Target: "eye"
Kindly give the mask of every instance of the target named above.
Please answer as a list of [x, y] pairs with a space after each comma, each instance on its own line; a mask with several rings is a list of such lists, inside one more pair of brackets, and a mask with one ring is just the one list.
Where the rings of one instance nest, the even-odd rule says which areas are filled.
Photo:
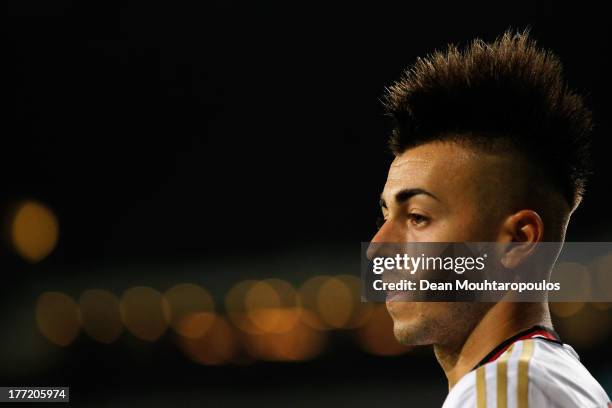
[[421, 214], [415, 213], [409, 213], [408, 216], [410, 222], [413, 226], [420, 227], [424, 226], [429, 222], [429, 218]]

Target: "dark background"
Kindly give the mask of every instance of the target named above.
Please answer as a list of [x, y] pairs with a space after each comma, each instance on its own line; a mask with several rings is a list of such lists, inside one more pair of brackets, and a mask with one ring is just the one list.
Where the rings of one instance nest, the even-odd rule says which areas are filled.
[[[10, 322], [31, 319], [37, 296], [45, 290], [61, 290], [75, 296], [89, 284], [120, 290], [149, 278], [147, 265], [167, 265], [165, 285], [173, 281], [172, 265], [185, 265], [225, 257], [247, 260], [256, 254], [263, 268], [281, 254], [292, 252], [306, 259], [311, 251], [329, 254], [353, 248], [358, 258], [359, 244], [374, 235], [380, 193], [391, 157], [386, 148], [387, 125], [379, 99], [385, 89], [414, 59], [451, 42], [463, 44], [477, 36], [490, 41], [509, 27], [530, 28], [542, 47], [554, 49], [565, 64], [567, 77], [574, 88], [586, 92], [595, 116], [594, 164], [596, 172], [587, 195], [568, 230], [567, 241], [610, 241], [612, 237], [608, 179], [612, 173], [608, 117], [610, 88], [608, 55], [611, 49], [608, 16], [604, 11], [582, 2], [565, 8], [556, 4], [506, 3], [497, 6], [399, 3], [255, 2], [220, 1], [195, 4], [136, 2], [13, 1], [5, 3], [1, 73], [4, 107], [0, 172], [2, 206], [5, 216], [18, 200], [33, 199], [44, 203], [57, 215], [61, 228], [57, 247], [45, 260], [32, 265], [20, 259], [6, 239], [0, 248], [0, 263], [5, 280], [1, 293], [7, 332], [20, 333]], [[137, 342], [126, 332], [117, 344], [102, 346], [82, 336], [61, 351], [55, 363], [18, 372], [19, 358], [4, 364], [3, 384], [70, 384], [74, 401], [92, 405], [166, 404], [177, 397], [183, 403], [238, 404], [367, 404], [381, 400], [408, 406], [439, 406], [446, 391], [445, 377], [428, 351], [392, 359], [365, 355], [342, 332], [331, 334], [330, 348], [314, 361], [290, 364], [261, 362], [243, 366], [206, 367], [187, 362], [165, 336], [153, 345]], [[611, 393], [610, 358], [601, 358], [611, 337], [606, 336], [577, 348], [587, 366]], [[184, 274], [206, 284], [207, 268]], [[291, 269], [278, 272], [291, 279]], [[7, 344], [3, 355], [13, 354]]]

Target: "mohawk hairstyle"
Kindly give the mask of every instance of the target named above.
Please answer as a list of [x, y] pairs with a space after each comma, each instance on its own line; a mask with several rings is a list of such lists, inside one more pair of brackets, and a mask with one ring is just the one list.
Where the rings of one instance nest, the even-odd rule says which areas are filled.
[[393, 120], [394, 125], [389, 142], [392, 152], [397, 155], [408, 149], [428, 142], [449, 140], [474, 144], [479, 147], [495, 151], [512, 148], [522, 154], [541, 171], [566, 198], [571, 207], [581, 198], [589, 171], [588, 152], [592, 127], [591, 112], [585, 107], [583, 98], [568, 88], [563, 77], [562, 66], [558, 58], [549, 51], [539, 49], [526, 31], [520, 32], [507, 31], [490, 45], [477, 38], [462, 51], [451, 44], [445, 52], [436, 52], [424, 58], [419, 58], [413, 66], [408, 68], [400, 79], [387, 89], [384, 102], [388, 114]]

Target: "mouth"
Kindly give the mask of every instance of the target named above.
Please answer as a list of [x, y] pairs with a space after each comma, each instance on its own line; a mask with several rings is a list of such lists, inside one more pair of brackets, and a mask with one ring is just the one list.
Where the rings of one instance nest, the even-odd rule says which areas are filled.
[[404, 300], [402, 299], [406, 296], [405, 295], [402, 291], [387, 291], [386, 294], [386, 303], [388, 304], [394, 302]]
[[398, 286], [400, 284], [404, 281], [412, 279], [411, 275], [407, 274], [403, 271], [394, 269], [387, 271], [383, 274], [383, 282], [388, 285], [390, 285], [386, 287], [386, 303], [401, 301], [406, 301], [410, 298], [410, 294], [402, 287]]

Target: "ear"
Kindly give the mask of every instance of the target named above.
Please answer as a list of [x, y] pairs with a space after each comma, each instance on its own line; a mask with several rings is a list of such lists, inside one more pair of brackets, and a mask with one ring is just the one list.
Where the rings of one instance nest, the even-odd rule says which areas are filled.
[[501, 241], [510, 243], [501, 259], [503, 266], [509, 269], [514, 268], [520, 264], [532, 254], [535, 250], [538, 242], [542, 241], [544, 233], [544, 225], [542, 220], [538, 213], [532, 210], [522, 210], [510, 216], [504, 221], [501, 234], [502, 234]]

